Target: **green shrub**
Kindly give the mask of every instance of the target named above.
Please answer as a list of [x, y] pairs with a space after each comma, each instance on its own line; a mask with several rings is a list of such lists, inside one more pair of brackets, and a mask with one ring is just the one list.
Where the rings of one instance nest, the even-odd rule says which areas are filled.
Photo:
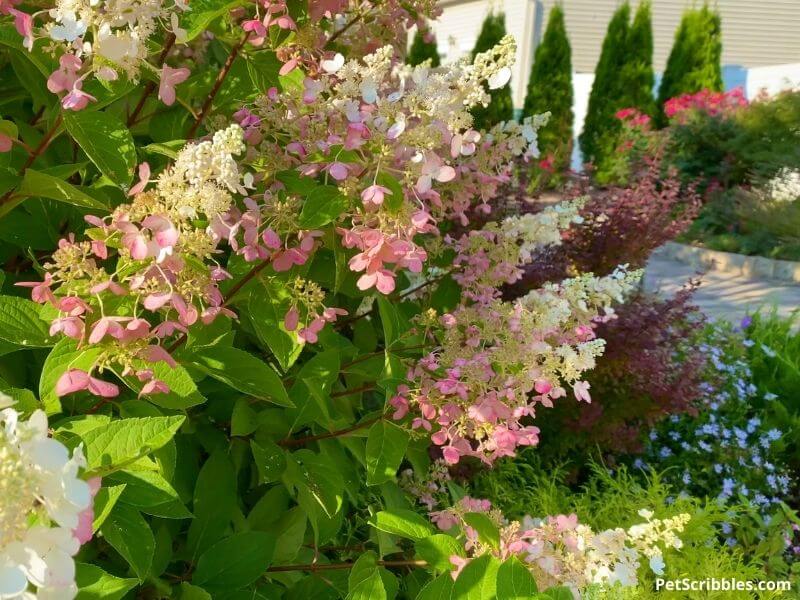
[[655, 115], [654, 76], [652, 60], [653, 56], [653, 40], [651, 6], [649, 2], [643, 2], [637, 9], [627, 40], [627, 53], [625, 62], [619, 75], [622, 97], [620, 108], [636, 108], [640, 112], [650, 116]]
[[[653, 50], [653, 38], [650, 2], [642, 2], [637, 10], [632, 25], [628, 28], [624, 39], [618, 34], [618, 42], [622, 47], [621, 55], [615, 69], [611, 72], [603, 71], [603, 77], [611, 79], [610, 87], [599, 100], [602, 104], [599, 115], [595, 117], [596, 125], [594, 154], [592, 161], [596, 167], [596, 180], [602, 184], [615, 183], [623, 183], [625, 179], [616, 176], [620, 151], [625, 142], [624, 124], [621, 122], [620, 115], [634, 111], [643, 118], [651, 117], [656, 111], [655, 100], [653, 95], [654, 77], [652, 62]], [[624, 12], [625, 5], [619, 10]]]
[[665, 122], [662, 110], [665, 102], [669, 99], [685, 93], [693, 93], [706, 89], [714, 91], [722, 91], [721, 54], [722, 50], [721, 33], [721, 19], [719, 14], [705, 4], [701, 9], [685, 11], [675, 36], [675, 40], [669, 56], [659, 90], [658, 99], [660, 118]]
[[[414, 37], [406, 59], [406, 63], [413, 66], [421, 64], [426, 60], [430, 60], [430, 67], [438, 67], [440, 64], [440, 58], [438, 53], [436, 41], [431, 32], [418, 28]], [[430, 35], [430, 41], [425, 40]]]
[[[511, 120], [513, 116], [513, 105], [510, 82], [503, 87], [490, 92], [491, 100], [487, 107], [477, 107], [472, 110], [475, 129], [487, 129], [499, 122]], [[484, 21], [472, 53], [473, 60], [476, 55], [492, 48], [506, 35], [505, 20], [505, 13], [490, 13]]]
[[616, 111], [625, 107], [619, 105], [620, 95], [620, 74], [626, 61], [630, 13], [630, 6], [626, 1], [614, 14], [609, 24], [595, 72], [595, 78], [589, 98], [586, 118], [583, 131], [579, 138], [580, 145], [584, 161], [596, 163], [604, 141], [604, 137], [612, 135], [614, 130], [619, 127], [615, 115]]
[[539, 147], [543, 156], [552, 156], [552, 170], [558, 174], [569, 166], [572, 145], [573, 103], [571, 52], [566, 30], [563, 9], [557, 4], [550, 12], [547, 28], [541, 43], [537, 48], [528, 84], [523, 111], [523, 115], [528, 116], [548, 111], [552, 114], [547, 124], [539, 133]]

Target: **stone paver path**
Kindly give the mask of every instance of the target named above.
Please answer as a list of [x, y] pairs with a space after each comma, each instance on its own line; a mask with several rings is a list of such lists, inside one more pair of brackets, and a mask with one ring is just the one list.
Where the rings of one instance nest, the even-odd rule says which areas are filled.
[[[701, 276], [702, 283], [694, 296], [694, 302], [708, 316], [714, 319], [724, 319], [738, 323], [747, 313], [751, 313], [762, 307], [768, 311], [774, 304], [783, 317], [800, 307], [800, 285], [793, 285], [778, 281], [749, 279], [730, 273], [718, 271], [709, 271]], [[667, 295], [672, 294], [681, 288], [687, 280], [698, 275], [697, 269], [690, 265], [661, 256], [657, 253], [651, 257], [646, 270], [644, 285], [646, 291], [662, 293]]]

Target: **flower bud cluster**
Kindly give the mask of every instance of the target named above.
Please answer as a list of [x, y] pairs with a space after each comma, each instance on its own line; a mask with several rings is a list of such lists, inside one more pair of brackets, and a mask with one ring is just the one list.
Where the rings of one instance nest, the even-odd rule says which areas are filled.
[[352, 209], [340, 217], [338, 230], [346, 247], [360, 250], [350, 263], [351, 270], [362, 274], [357, 285], [364, 291], [374, 287], [383, 293], [393, 292], [398, 269], [419, 273], [428, 253], [414, 239], [420, 233], [435, 233], [438, 220], [456, 217], [465, 222], [477, 199], [485, 208], [500, 184], [508, 181], [514, 157], [536, 153], [536, 129], [546, 121], [546, 117], [527, 119], [524, 124], [498, 124], [485, 138], [472, 128], [471, 107], [488, 101], [485, 85], [504, 85], [515, 50], [512, 38], [505, 38], [496, 48], [477, 56], [473, 64], [463, 61], [443, 70], [397, 65], [391, 46], [381, 48], [359, 60], [346, 60], [340, 55], [322, 61], [318, 78], [306, 77], [302, 90], [271, 91], [250, 109], [243, 109], [236, 116], [251, 147], [248, 156], [254, 168], [268, 175], [280, 170], [295, 169], [303, 176], [321, 176], [351, 200]]
[[479, 230], [471, 230], [456, 240], [446, 236], [444, 241], [458, 253], [453, 261], [456, 271], [453, 276], [469, 299], [479, 302], [490, 300], [499, 295], [498, 287], [507, 284], [513, 284], [523, 276], [522, 266], [530, 264], [535, 250], [548, 245], [559, 245], [561, 241], [561, 232], [572, 224], [582, 222], [579, 212], [585, 203], [585, 198], [550, 206], [540, 212], [508, 217], [499, 224], [492, 222]]
[[415, 413], [411, 428], [432, 432], [432, 442], [441, 447], [444, 461], [454, 465], [464, 456], [473, 456], [488, 463], [505, 456], [514, 456], [517, 446], [538, 445], [540, 430], [531, 423], [539, 406], [551, 407], [554, 399], [566, 396], [564, 385], [571, 386], [576, 399], [590, 402], [589, 386], [580, 376], [595, 365], [595, 359], [603, 352], [604, 342], [594, 337], [593, 322], [610, 316], [612, 299], [631, 287], [638, 275], [620, 273], [604, 278], [585, 276], [537, 291], [515, 302], [504, 302], [498, 299], [461, 306], [443, 316], [428, 332], [438, 343], [438, 348], [421, 359], [408, 373], [414, 387], [391, 398], [395, 419], [403, 418], [412, 408]]
[[[145, 162], [140, 168], [141, 181], [131, 189], [132, 203], [119, 206], [105, 219], [89, 216], [91, 240], [76, 241], [73, 236], [61, 240], [50, 262], [45, 264], [45, 281], [20, 284], [33, 288], [33, 300], [50, 305], [58, 312], [50, 327], [51, 335], [61, 334], [99, 350], [93, 364], [86, 369], [71, 368], [57, 381], [56, 394], [63, 395], [83, 390], [104, 398], [119, 395], [118, 386], [93, 375], [108, 370], [132, 382], [142, 394], [169, 393], [169, 385], [155, 377], [152, 364], [163, 361], [173, 368], [176, 364], [167, 350], [172, 340], [197, 322], [209, 324], [220, 315], [236, 316], [226, 305], [218, 283], [231, 277], [215, 260], [223, 240], [247, 261], [269, 260], [276, 273], [305, 263], [316, 248], [321, 232], [300, 230], [294, 226], [296, 205], [268, 191], [262, 204], [245, 197], [242, 211], [234, 201], [234, 195], [247, 193], [245, 186], [252, 176], [242, 176], [234, 156], [245, 151], [244, 134], [239, 125], [232, 125], [204, 141], [187, 145], [178, 155], [174, 164], [157, 177], [154, 188], [146, 190], [151, 172]], [[313, 342], [324, 324], [333, 321], [345, 311], [323, 306], [318, 292], [308, 293], [308, 284], [294, 296], [295, 308], [302, 299], [306, 323], [298, 332], [299, 339]], [[288, 314], [287, 325], [300, 320]]]

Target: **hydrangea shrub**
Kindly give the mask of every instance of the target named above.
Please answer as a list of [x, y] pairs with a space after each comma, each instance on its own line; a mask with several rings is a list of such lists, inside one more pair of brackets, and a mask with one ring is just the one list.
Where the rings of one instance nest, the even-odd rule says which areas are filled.
[[[537, 136], [546, 114], [475, 129], [472, 112], [508, 83], [516, 43], [508, 36], [484, 52], [441, 69], [401, 64], [406, 29], [435, 16], [434, 2], [207, 2], [194, 6], [139, 2], [127, 6], [64, 3], [39, 14], [12, 0], [1, 5], [11, 95], [2, 122], [0, 214], [7, 275], [0, 298], [3, 484], [11, 491], [0, 496], [0, 591], [8, 598], [93, 596], [395, 598], [399, 593], [428, 599], [448, 585], [464, 590], [476, 582], [506, 590], [522, 577], [530, 594], [561, 584], [578, 593], [584, 580], [564, 578], [517, 560], [544, 550], [568, 564], [574, 551], [570, 529], [589, 539], [593, 533], [563, 515], [521, 528], [483, 510], [466, 520], [465, 540], [445, 541], [398, 483], [396, 472], [404, 464], [422, 475], [473, 460], [490, 465], [540, 441], [535, 416], [558, 402], [591, 402], [586, 376], [604, 350], [595, 330], [634, 287], [640, 273], [622, 268], [550, 282], [513, 301], [503, 300], [499, 287], [516, 282], [543, 247], [561, 243], [563, 231], [580, 222], [581, 202], [570, 202], [533, 215], [491, 220], [491, 203], [519, 161], [538, 157]], [[597, 573], [626, 555], [625, 578], [632, 583], [642, 555], [659, 571], [657, 542], [675, 546], [682, 523], [651, 521], [627, 532], [617, 550], [597, 562]], [[502, 551], [493, 536], [501, 525], [521, 546]], [[488, 223], [478, 231], [465, 229], [477, 217]]]

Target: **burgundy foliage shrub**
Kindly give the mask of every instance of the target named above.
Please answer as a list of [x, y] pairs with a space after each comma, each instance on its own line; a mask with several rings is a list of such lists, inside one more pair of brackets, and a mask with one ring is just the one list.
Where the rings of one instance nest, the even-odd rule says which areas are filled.
[[563, 402], [542, 414], [542, 439], [561, 447], [557, 451], [599, 446], [602, 451], [633, 452], [640, 450], [642, 433], [652, 424], [669, 415], [693, 411], [700, 397], [706, 360], [697, 343], [697, 331], [704, 326], [704, 317], [691, 302], [695, 283], [666, 300], [641, 293], [617, 310], [618, 317], [600, 325], [596, 334], [607, 341], [606, 352], [588, 378], [591, 385], [592, 403]]
[[571, 227], [564, 235], [563, 245], [545, 249], [539, 258], [528, 267], [522, 280], [506, 291], [509, 298], [521, 295], [547, 281], [555, 281], [575, 272], [592, 272], [599, 276], [611, 273], [618, 264], [627, 264], [632, 268], [643, 267], [653, 250], [680, 234], [692, 223], [701, 206], [701, 200], [693, 188], [683, 185], [675, 173], [670, 171], [663, 175], [660, 160], [649, 159], [628, 187], [611, 187], [586, 191], [580, 185], [571, 195], [578, 196], [588, 193], [591, 199], [581, 212], [584, 222]]

